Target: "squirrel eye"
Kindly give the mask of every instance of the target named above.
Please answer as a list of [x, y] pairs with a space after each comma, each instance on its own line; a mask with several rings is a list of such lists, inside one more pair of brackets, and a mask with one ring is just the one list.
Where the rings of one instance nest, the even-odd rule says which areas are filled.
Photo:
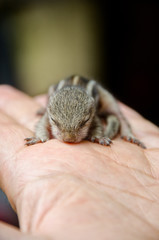
[[51, 120], [56, 124], [58, 123], [51, 117]]
[[89, 118], [87, 119], [80, 124], [80, 127], [84, 126], [89, 120], [91, 118]]
[[59, 128], [60, 128], [60, 124], [55, 120], [51, 117], [52, 122]]

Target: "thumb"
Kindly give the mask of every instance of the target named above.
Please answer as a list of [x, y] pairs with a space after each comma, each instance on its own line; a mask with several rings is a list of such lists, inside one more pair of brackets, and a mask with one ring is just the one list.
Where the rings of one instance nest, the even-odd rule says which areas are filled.
[[31, 236], [30, 234], [23, 233], [17, 228], [13, 226], [0, 221], [0, 240], [14, 240], [12, 239], [21, 240], [48, 240], [47, 238]]

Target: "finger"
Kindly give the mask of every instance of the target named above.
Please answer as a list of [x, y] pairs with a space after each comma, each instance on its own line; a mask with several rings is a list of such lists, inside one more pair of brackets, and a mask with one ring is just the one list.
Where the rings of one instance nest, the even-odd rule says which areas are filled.
[[[13, 145], [15, 148], [15, 150], [22, 146], [23, 146], [23, 142], [25, 137], [29, 135], [27, 134], [32, 134], [32, 132], [22, 125], [17, 122], [17, 121], [6, 114], [0, 110], [0, 127], [1, 125], [0, 132], [0, 147], [1, 151], [0, 152], [2, 154], [5, 147], [6, 145], [6, 148]], [[8, 148], [7, 152], [9, 152], [11, 149], [12, 148]]]
[[1, 125], [0, 132], [0, 187], [6, 194], [11, 204], [14, 209], [14, 204], [12, 200], [15, 193], [14, 182], [15, 179], [16, 181], [16, 175], [17, 157], [17, 153], [19, 153], [25, 148], [24, 143], [24, 138], [33, 134], [32, 132], [23, 126], [18, 123], [13, 119], [1, 111], [0, 112], [0, 127]]
[[29, 135], [33, 134], [32, 132], [23, 126], [16, 122], [17, 121], [13, 119], [6, 114], [1, 111], [0, 112], [0, 127], [1, 125], [0, 132], [0, 172], [1, 174], [2, 165], [6, 159], [9, 168], [9, 159], [15, 159], [16, 155], [16, 152], [20, 151], [24, 146], [24, 138], [28, 136]]
[[35, 101], [44, 107], [46, 107], [48, 99], [46, 94], [42, 94], [42, 95], [35, 96], [34, 99]]
[[0, 240], [14, 240], [12, 239], [21, 240], [47, 240], [47, 238], [44, 238], [40, 236], [36, 237], [37, 236], [32, 236], [29, 234], [24, 233], [20, 232], [21, 231], [17, 228], [8, 224], [1, 222], [0, 223]]
[[36, 114], [37, 110], [40, 108], [40, 104], [32, 98], [18, 90], [10, 86], [5, 85], [1, 85], [0, 88], [0, 109], [2, 110], [8, 115], [15, 119], [16, 121], [32, 130], [33, 130], [35, 123], [39, 118]]
[[1, 125], [0, 132], [0, 172], [1, 174], [2, 165], [7, 158], [7, 165], [9, 168], [9, 159], [13, 158], [14, 159], [16, 155], [16, 152], [20, 151], [24, 146], [24, 138], [34, 133], [32, 133], [32, 132], [23, 126], [18, 123], [13, 119], [6, 114], [1, 111], [0, 112], [0, 127]]

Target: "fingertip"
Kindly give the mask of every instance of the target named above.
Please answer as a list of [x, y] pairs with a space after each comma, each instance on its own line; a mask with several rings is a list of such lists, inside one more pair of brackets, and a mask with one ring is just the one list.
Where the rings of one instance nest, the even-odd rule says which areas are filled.
[[42, 94], [42, 95], [35, 96], [34, 99], [35, 101], [44, 107], [46, 107], [48, 98], [46, 94]]

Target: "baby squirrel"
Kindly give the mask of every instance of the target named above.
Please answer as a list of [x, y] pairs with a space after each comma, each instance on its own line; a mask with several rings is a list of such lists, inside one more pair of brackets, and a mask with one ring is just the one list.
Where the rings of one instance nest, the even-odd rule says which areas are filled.
[[94, 80], [89, 80], [83, 77], [75, 75], [60, 81], [57, 85], [53, 85], [49, 88], [48, 95], [49, 95], [47, 108], [46, 109], [36, 126], [35, 133], [35, 137], [26, 138], [26, 145], [30, 145], [41, 142], [45, 142], [53, 137], [63, 142], [76, 143], [80, 142], [84, 139], [104, 145], [109, 145], [112, 143], [112, 139], [120, 132], [121, 137], [125, 140], [136, 144], [144, 148], [146, 148], [144, 144], [133, 136], [130, 125], [121, 112], [115, 99], [110, 92], [107, 91]]

